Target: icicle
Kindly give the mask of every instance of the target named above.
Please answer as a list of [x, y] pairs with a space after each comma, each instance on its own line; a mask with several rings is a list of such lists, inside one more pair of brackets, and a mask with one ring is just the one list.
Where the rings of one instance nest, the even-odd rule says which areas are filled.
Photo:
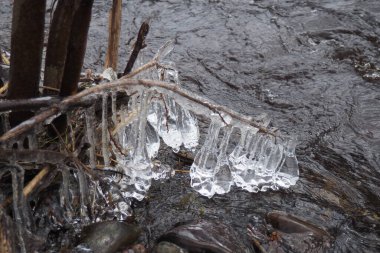
[[298, 181], [299, 177], [298, 161], [295, 155], [296, 139], [293, 139], [289, 138], [288, 140], [284, 142], [284, 159], [283, 164], [280, 165], [274, 175], [274, 184], [273, 189], [277, 189], [279, 185], [281, 187], [288, 188], [293, 185]]
[[255, 141], [256, 134], [259, 129], [253, 128], [241, 128], [241, 135], [240, 140], [238, 144], [230, 155], [229, 159], [233, 167], [232, 170], [232, 174], [234, 181], [237, 186], [242, 188], [251, 192], [257, 192], [259, 191], [256, 172], [257, 172], [253, 165], [254, 161], [250, 157], [250, 149], [253, 147], [252, 140]]
[[162, 71], [161, 74], [163, 76], [163, 80], [167, 81], [168, 82], [172, 82], [179, 86], [180, 86], [179, 78], [179, 74], [177, 69], [175, 63], [170, 61], [160, 62], [160, 71]]
[[[24, 170], [21, 166], [17, 165], [13, 165], [11, 170], [12, 178], [13, 202], [14, 206], [13, 207], [17, 206], [18, 210], [14, 210], [16, 219], [19, 222], [29, 229], [32, 228], [31, 216], [29, 210], [30, 212], [30, 207], [29, 209], [24, 194], [23, 195], [24, 181]], [[15, 214], [19, 213], [19, 215]]]
[[23, 141], [24, 143], [24, 138], [22, 138], [16, 141], [17, 147], [17, 149], [22, 150], [24, 150]]
[[148, 120], [162, 138], [165, 143], [172, 148], [174, 152], [178, 152], [183, 142], [182, 134], [180, 128], [178, 124], [178, 120], [179, 114], [177, 110], [177, 105], [175, 101], [167, 95], [163, 95], [163, 101], [157, 101], [152, 103], [148, 115]]
[[33, 150], [38, 148], [38, 146], [37, 137], [34, 128], [27, 136], [29, 149]]
[[89, 153], [89, 159], [90, 167], [93, 169], [97, 168], [96, 167], [96, 141], [94, 132], [95, 126], [96, 128], [95, 121], [95, 106], [93, 105], [85, 111], [86, 125], [86, 127], [87, 139], [90, 144]]
[[114, 124], [114, 126], [116, 126], [118, 122], [117, 121], [117, 93], [116, 91], [112, 91], [111, 94], [111, 102], [112, 116], [112, 120]]
[[151, 95], [149, 91], [142, 93], [140, 97], [140, 115], [138, 121], [138, 131], [136, 131], [137, 135], [137, 141], [136, 145], [133, 150], [132, 159], [123, 167], [124, 171], [128, 178], [124, 178], [121, 182], [121, 186], [124, 192], [123, 195], [125, 197], [133, 197], [139, 200], [143, 199], [147, 190], [149, 189], [151, 184], [152, 172], [151, 170], [152, 166], [146, 147], [147, 135], [146, 136], [147, 122], [147, 113], [150, 99]]
[[275, 188], [276, 181], [275, 176], [276, 178], [276, 169], [280, 167], [283, 160], [283, 157], [284, 149], [282, 144], [274, 145], [273, 143], [273, 147], [270, 153], [271, 154], [267, 156], [267, 159], [265, 169], [263, 174], [262, 177], [265, 183], [265, 185], [263, 185], [261, 190], [263, 191], [270, 188], [271, 187], [272, 189]]
[[233, 128], [229, 127], [226, 127], [224, 133], [223, 138], [220, 144], [219, 150], [219, 154], [217, 160], [217, 164], [215, 169], [214, 184], [214, 188], [216, 193], [219, 194], [224, 194], [229, 192], [231, 188], [232, 185], [234, 184], [231, 172], [230, 163], [227, 156], [227, 149]]
[[156, 157], [159, 150], [160, 144], [160, 140], [158, 135], [156, 131], [150, 123], [148, 123], [146, 127], [146, 147], [148, 154], [149, 158], [153, 158]]
[[108, 99], [108, 93], [104, 93], [102, 99], [102, 151], [104, 162], [104, 164], [107, 168], [110, 164], [109, 155], [109, 149], [108, 151], [109, 146], [108, 135], [108, 121], [107, 123], [108, 117], [108, 109], [107, 105]]
[[136, 94], [129, 98], [128, 108], [122, 107], [120, 112], [121, 122], [116, 127], [112, 134], [114, 137], [112, 139], [118, 143], [111, 142], [114, 153], [116, 156], [119, 165], [125, 165], [131, 160], [133, 153], [133, 149], [136, 147], [137, 143], [138, 123], [138, 119], [137, 115], [139, 110], [136, 100], [139, 95], [140, 94]]
[[140, 113], [138, 129], [137, 147], [135, 148], [133, 156], [133, 160], [134, 164], [138, 164], [142, 163], [144, 167], [146, 164], [150, 164], [150, 162], [147, 158], [146, 149], [146, 133], [147, 117], [147, 113], [149, 104], [150, 96], [150, 92], [149, 91], [145, 92], [141, 95], [140, 109]]
[[2, 114], [3, 121], [3, 125], [4, 133], [10, 130], [11, 128], [9, 118], [9, 113], [2, 113], [1, 116]]
[[213, 186], [213, 181], [215, 173], [215, 169], [217, 165], [217, 143], [219, 132], [222, 126], [220, 121], [213, 118], [211, 122], [205, 142], [200, 151], [198, 152], [190, 169], [191, 185], [193, 188], [201, 194], [210, 198], [215, 194], [215, 190]]
[[258, 186], [260, 191], [265, 191], [269, 188], [272, 183], [273, 173], [275, 171], [270, 171], [267, 166], [269, 161], [270, 155], [274, 148], [273, 143], [269, 136], [262, 136], [256, 147], [256, 153], [251, 160], [251, 168], [255, 171], [255, 175], [253, 179]]
[[62, 176], [62, 182], [59, 192], [60, 190], [60, 202], [61, 206], [65, 211], [65, 213], [68, 219], [71, 220], [74, 214], [73, 213], [73, 209], [71, 205], [71, 201], [69, 189], [70, 187], [70, 168], [66, 167], [67, 166], [62, 166], [60, 169]]
[[80, 214], [82, 218], [83, 221], [87, 221], [89, 220], [89, 216], [87, 210], [87, 206], [89, 202], [88, 199], [88, 184], [85, 173], [81, 170], [79, 168], [76, 173], [77, 175], [79, 187], [80, 199]]
[[167, 55], [171, 53], [174, 48], [174, 45], [175, 41], [173, 40], [169, 40], [159, 49], [154, 57], [154, 59], [158, 62], [159, 62], [164, 59]]
[[198, 145], [199, 137], [199, 131], [197, 119], [187, 110], [178, 106], [179, 120], [178, 124], [180, 131], [182, 135], [182, 139], [184, 147], [192, 151], [195, 151], [195, 149]]
[[13, 202], [13, 208], [14, 218], [17, 225], [18, 239], [21, 252], [26, 252], [25, 244], [23, 238], [22, 230], [23, 230], [25, 225], [23, 219], [23, 212], [25, 212], [24, 201], [23, 187], [24, 177], [24, 170], [20, 167], [18, 166], [11, 169], [12, 180]]
[[155, 180], [163, 180], [171, 177], [174, 176], [175, 172], [169, 165], [163, 164], [162, 165], [161, 161], [155, 160], [153, 163], [152, 174], [152, 178]]

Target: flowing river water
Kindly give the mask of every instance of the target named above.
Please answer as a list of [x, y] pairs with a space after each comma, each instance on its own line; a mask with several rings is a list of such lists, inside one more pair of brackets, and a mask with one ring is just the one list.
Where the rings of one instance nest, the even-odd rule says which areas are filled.
[[[296, 185], [287, 190], [251, 193], [235, 189], [228, 194], [215, 196], [211, 199], [203, 198], [189, 187], [189, 175], [180, 173], [163, 183], [158, 182], [153, 185], [146, 200], [134, 204], [135, 216], [144, 230], [144, 241], [150, 243], [174, 224], [178, 222], [200, 218], [222, 220], [243, 234], [248, 223], [262, 223], [266, 212], [277, 210], [285, 211], [326, 229], [333, 238], [330, 250], [336, 252], [380, 252], [380, 5], [378, 0], [350, 0], [296, 1], [204, 0], [164, 1], [133, 0], [123, 3], [123, 28], [119, 64], [121, 71], [126, 61], [132, 37], [136, 35], [140, 24], [149, 17], [151, 24], [145, 51], [148, 60], [165, 41], [175, 38], [176, 46], [171, 58], [178, 66], [182, 85], [192, 91], [247, 115], [265, 112], [272, 118], [272, 124], [283, 132], [298, 136], [299, 144], [296, 151], [300, 167], [300, 179]], [[107, 43], [107, 13], [112, 1], [95, 1], [92, 24], [90, 30], [85, 67], [101, 72]], [[11, 7], [8, 0], [0, 6], [0, 45], [9, 48]]]

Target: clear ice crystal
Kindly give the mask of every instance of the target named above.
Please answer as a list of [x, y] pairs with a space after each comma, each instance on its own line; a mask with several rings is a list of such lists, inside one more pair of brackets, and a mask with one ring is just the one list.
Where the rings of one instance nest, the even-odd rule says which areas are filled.
[[[223, 194], [228, 193], [233, 185], [251, 192], [265, 191], [269, 189], [287, 188], [295, 184], [298, 179], [298, 163], [295, 154], [296, 139], [278, 137], [261, 130], [268, 127], [270, 120], [265, 114], [253, 117], [240, 114], [226, 107], [218, 105], [195, 94], [180, 88], [178, 72], [174, 63], [164, 59], [174, 49], [174, 41], [169, 41], [159, 49], [154, 58], [157, 64], [154, 68], [139, 73], [135, 78], [141, 79], [145, 78], [169, 82], [174, 89], [181, 89], [181, 94], [158, 87], [147, 88], [140, 85], [128, 88], [127, 92], [130, 96], [128, 106], [116, 104], [116, 91], [111, 91], [111, 100], [112, 118], [114, 129], [108, 134], [107, 109], [108, 92], [103, 95], [102, 142], [104, 161], [106, 167], [117, 171], [124, 175], [116, 180], [110, 179], [119, 184], [124, 199], [133, 197], [139, 200], [143, 199], [151, 184], [152, 179], [158, 180], [166, 178], [172, 175], [172, 169], [154, 160], [158, 154], [161, 140], [176, 153], [183, 147], [194, 152], [198, 146], [200, 137], [197, 119], [193, 114], [208, 116], [211, 122], [203, 145], [197, 153], [190, 169], [191, 185], [194, 189], [204, 196], [211, 197], [215, 194]], [[90, 143], [95, 142], [91, 136], [92, 113], [89, 109], [86, 113], [87, 136]], [[110, 142], [117, 164], [110, 167], [108, 147], [103, 144]], [[108, 69], [103, 75], [105, 79], [114, 80], [114, 73]], [[136, 67], [140, 66], [145, 62], [141, 53], [136, 61]], [[93, 159], [90, 151], [90, 164], [94, 165]], [[194, 103], [194, 99], [204, 103]]]
[[[228, 155], [228, 147], [231, 143], [230, 140], [233, 129], [229, 126], [224, 126], [214, 120], [211, 123], [204, 145], [197, 154], [190, 171], [191, 181], [192, 187], [201, 194], [210, 198], [215, 194], [223, 194], [229, 192], [231, 188], [234, 184], [238, 187], [251, 192], [266, 191], [271, 188], [275, 190], [280, 187], [287, 188], [295, 184], [298, 179], [298, 163], [295, 154], [295, 149], [296, 143], [294, 139], [289, 138], [285, 141], [276, 140], [274, 136], [264, 134], [258, 131], [258, 129], [250, 126], [239, 125], [234, 128], [240, 129], [240, 140]], [[218, 146], [218, 135], [223, 129], [223, 136]]]

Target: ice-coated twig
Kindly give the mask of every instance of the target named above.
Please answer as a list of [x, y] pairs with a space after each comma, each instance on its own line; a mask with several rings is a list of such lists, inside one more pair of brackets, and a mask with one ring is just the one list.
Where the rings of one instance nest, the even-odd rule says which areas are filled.
[[89, 151], [89, 155], [90, 167], [95, 170], [96, 164], [96, 153], [95, 155], [96, 149], [96, 140], [94, 132], [95, 124], [95, 108], [96, 107], [92, 106], [91, 107], [87, 109], [85, 113], [86, 123], [86, 127], [87, 139], [90, 144]]
[[102, 101], [102, 153], [104, 161], [105, 166], [109, 166], [110, 162], [109, 158], [108, 143], [109, 145], [108, 138], [108, 109], [107, 105], [108, 99], [108, 94], [107, 92], [103, 94]]
[[[58, 116], [59, 114], [64, 112], [74, 105], [85, 101], [87, 96], [90, 99], [94, 99], [94, 95], [100, 95], [105, 92], [112, 89], [116, 89], [151, 88], [162, 91], [169, 91], [174, 95], [181, 97], [187, 100], [188, 102], [205, 108], [220, 115], [225, 120], [224, 114], [225, 115], [243, 123], [259, 129], [259, 131], [270, 135], [276, 136], [277, 135], [269, 130], [269, 129], [254, 121], [254, 119], [246, 116], [221, 105], [219, 105], [209, 100], [183, 89], [172, 83], [163, 82], [159, 81], [147, 80], [123, 79], [124, 78], [111, 82], [98, 85], [87, 89], [77, 94], [68, 97], [57, 104], [27, 120], [10, 130], [0, 137], [0, 144], [18, 136], [28, 131], [38, 124], [42, 123], [49, 118]], [[149, 63], [141, 67], [147, 69], [151, 63]]]
[[0, 159], [4, 161], [13, 162], [21, 161], [26, 162], [41, 164], [57, 164], [64, 163], [66, 159], [70, 159], [70, 156], [62, 152], [59, 152], [47, 150], [25, 150], [5, 149], [0, 149]]
[[60, 99], [56, 97], [51, 97], [47, 96], [45, 97], [34, 98], [26, 99], [14, 99], [10, 100], [6, 99], [0, 99], [0, 112], [3, 112], [11, 110], [14, 111], [21, 110], [21, 111], [26, 109], [24, 108], [27, 108], [31, 110], [36, 109], [36, 110], [41, 108], [44, 107], [50, 106], [60, 101]]

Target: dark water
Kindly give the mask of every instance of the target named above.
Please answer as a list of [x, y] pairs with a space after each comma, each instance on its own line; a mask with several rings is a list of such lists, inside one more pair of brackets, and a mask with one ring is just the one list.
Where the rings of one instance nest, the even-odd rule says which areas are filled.
[[[334, 238], [331, 250], [337, 252], [380, 252], [380, 24], [380, 4], [378, 0], [298, 1], [201, 0], [185, 1], [130, 1], [124, 3], [122, 43], [119, 62], [122, 70], [128, 55], [129, 44], [144, 19], [151, 18], [151, 27], [147, 42], [146, 56], [153, 55], [157, 48], [169, 39], [176, 38], [176, 47], [171, 59], [177, 63], [183, 86], [197, 93], [248, 115], [264, 112], [271, 116], [274, 125], [284, 132], [297, 135], [299, 140], [297, 153], [300, 164], [300, 179], [297, 185], [288, 190], [255, 194], [235, 189], [229, 194], [208, 199], [200, 196], [189, 187], [189, 175], [179, 174], [164, 183], [156, 183], [152, 188], [146, 201], [135, 204], [136, 217], [145, 229], [144, 241], [150, 243], [176, 222], [197, 218], [222, 219], [243, 233], [248, 222], [263, 220], [266, 212], [274, 210], [283, 210], [325, 228]], [[107, 14], [111, 1], [96, 1], [85, 67], [101, 71], [107, 43]], [[6, 47], [9, 43], [9, 3], [2, 3], [0, 9], [0, 44]]]

